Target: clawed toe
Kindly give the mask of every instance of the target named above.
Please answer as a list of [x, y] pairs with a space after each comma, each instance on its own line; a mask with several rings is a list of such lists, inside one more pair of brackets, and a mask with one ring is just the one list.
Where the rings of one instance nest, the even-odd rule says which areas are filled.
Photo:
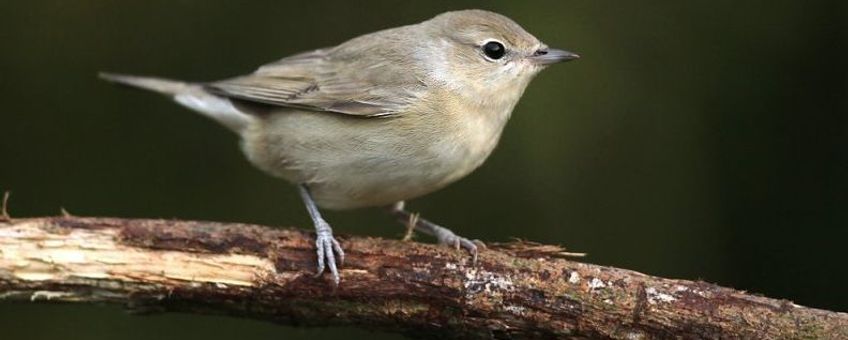
[[458, 250], [462, 248], [468, 251], [472, 256], [472, 261], [476, 266], [478, 251], [478, 247], [484, 249], [486, 248], [485, 244], [478, 240], [471, 240], [458, 236], [450, 230], [444, 227], [435, 224], [431, 222], [405, 210], [402, 200], [389, 208], [390, 212], [399, 218], [399, 221], [407, 225], [408, 233], [410, 232], [412, 227], [419, 231], [435, 236], [440, 244], [452, 247]]
[[[344, 263], [344, 253], [338, 241], [333, 236], [331, 233], [319, 233], [316, 238], [316, 250], [318, 259], [318, 263], [316, 276], [319, 276], [323, 274], [325, 267], [325, 262], [333, 278], [334, 283], [338, 285], [340, 281], [338, 267]], [[337, 265], [336, 257], [338, 257], [338, 266]]]
[[478, 256], [478, 247], [485, 249], [485, 245], [479, 240], [470, 240], [466, 238], [461, 237], [454, 234], [446, 235], [439, 240], [441, 244], [447, 245], [452, 247], [458, 250], [463, 249], [467, 250], [470, 255], [472, 255], [472, 263], [476, 265]]

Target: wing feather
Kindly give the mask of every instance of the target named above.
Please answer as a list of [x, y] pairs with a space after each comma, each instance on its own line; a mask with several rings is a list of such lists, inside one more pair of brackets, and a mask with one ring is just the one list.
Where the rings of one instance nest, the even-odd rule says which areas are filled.
[[382, 48], [378, 45], [350, 48], [344, 44], [334, 48], [317, 50], [288, 57], [263, 66], [252, 74], [205, 84], [206, 88], [214, 94], [246, 101], [284, 107], [293, 107], [310, 110], [334, 112], [358, 116], [379, 117], [397, 115], [422, 95], [425, 87], [412, 70], [406, 69], [397, 62], [400, 51]]

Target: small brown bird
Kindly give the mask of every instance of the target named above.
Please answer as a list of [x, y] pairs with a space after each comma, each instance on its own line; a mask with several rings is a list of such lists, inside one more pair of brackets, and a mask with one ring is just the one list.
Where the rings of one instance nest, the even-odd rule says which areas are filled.
[[[153, 78], [101, 73], [106, 80], [167, 94], [179, 103], [212, 118], [240, 135], [244, 152], [252, 163], [264, 171], [295, 184], [315, 225], [319, 276], [327, 263], [335, 283], [339, 282], [336, 258], [342, 263], [345, 254], [317, 208], [338, 209], [384, 206], [404, 221], [412, 215], [404, 209], [403, 201], [433, 192], [467, 175], [482, 164], [496, 146], [504, 126], [530, 80], [548, 65], [578, 58], [577, 54], [548, 47], [507, 17], [483, 10], [466, 10], [444, 13], [421, 23], [384, 30], [360, 36], [336, 46], [294, 55], [263, 66], [251, 74], [214, 82], [192, 83]], [[440, 243], [465, 248], [476, 258], [477, 250], [475, 243], [427, 220], [415, 219], [415, 229], [436, 237]]]

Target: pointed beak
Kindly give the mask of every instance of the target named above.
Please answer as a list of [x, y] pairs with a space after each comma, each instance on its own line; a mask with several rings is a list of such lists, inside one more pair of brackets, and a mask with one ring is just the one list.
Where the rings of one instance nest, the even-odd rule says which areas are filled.
[[530, 60], [538, 65], [549, 65], [557, 63], [562, 62], [568, 61], [580, 58], [579, 55], [568, 51], [557, 49], [547, 48], [543, 48], [536, 51], [533, 55], [529, 57]]

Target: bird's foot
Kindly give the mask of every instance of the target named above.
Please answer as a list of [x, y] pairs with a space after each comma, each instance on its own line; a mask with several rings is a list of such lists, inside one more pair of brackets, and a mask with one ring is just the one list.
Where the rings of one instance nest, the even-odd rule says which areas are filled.
[[461, 248], [466, 250], [472, 255], [472, 264], [476, 266], [478, 255], [478, 248], [486, 248], [485, 244], [479, 240], [471, 240], [457, 235], [449, 229], [434, 225], [432, 229], [433, 230], [433, 234], [437, 239], [440, 244], [452, 247], [458, 250]]
[[316, 222], [316, 249], [318, 261], [318, 266], [316, 276], [322, 275], [325, 268], [325, 263], [333, 277], [334, 284], [338, 285], [340, 281], [336, 259], [338, 255], [338, 266], [342, 265], [344, 261], [344, 253], [339, 243], [332, 234], [332, 230], [327, 222], [320, 220]]
[[462, 248], [468, 251], [472, 256], [472, 262], [475, 266], [477, 262], [479, 248], [486, 248], [485, 244], [479, 240], [471, 240], [457, 235], [449, 229], [438, 225], [420, 217], [418, 214], [409, 212], [405, 208], [405, 204], [402, 200], [388, 207], [388, 211], [399, 219], [399, 221], [407, 226], [407, 234], [404, 238], [405, 241], [411, 238], [411, 231], [414, 229], [425, 233], [434, 236], [440, 244], [446, 245], [458, 249]]

